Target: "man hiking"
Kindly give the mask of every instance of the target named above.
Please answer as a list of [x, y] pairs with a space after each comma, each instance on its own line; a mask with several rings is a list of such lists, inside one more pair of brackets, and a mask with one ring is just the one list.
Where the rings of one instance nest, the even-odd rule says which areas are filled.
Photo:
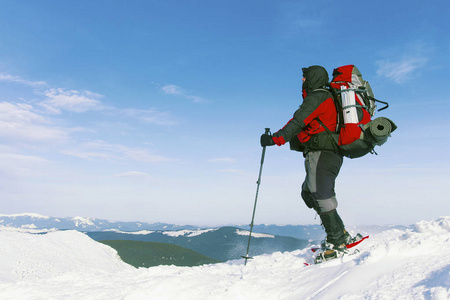
[[326, 240], [322, 243], [325, 259], [329, 256], [335, 256], [337, 251], [346, 251], [346, 245], [352, 242], [352, 238], [346, 230], [343, 222], [336, 209], [338, 205], [335, 193], [335, 181], [343, 162], [343, 157], [339, 152], [335, 143], [325, 129], [324, 125], [331, 131], [336, 130], [337, 122], [337, 112], [333, 98], [328, 88], [329, 82], [328, 72], [322, 67], [314, 65], [303, 69], [303, 84], [302, 89], [303, 103], [295, 112], [293, 118], [281, 129], [272, 135], [266, 134], [261, 135], [261, 146], [282, 145], [289, 141], [291, 150], [302, 151], [305, 159], [306, 178], [302, 185], [302, 197], [307, 206], [314, 209], [319, 215], [326, 232]]

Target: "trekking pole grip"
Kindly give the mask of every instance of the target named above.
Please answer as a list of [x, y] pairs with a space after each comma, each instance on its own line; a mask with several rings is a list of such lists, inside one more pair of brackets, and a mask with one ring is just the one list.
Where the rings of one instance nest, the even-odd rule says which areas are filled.
[[[265, 153], [266, 149], [266, 145], [265, 147], [264, 145], [262, 154], [261, 159], [261, 168], [260, 173], [262, 169], [262, 165], [264, 162]], [[265, 133], [263, 134], [267, 135], [271, 135], [270, 128], [265, 128]], [[259, 185], [260, 181], [260, 177], [262, 176], [259, 176], [259, 178], [257, 182]]]

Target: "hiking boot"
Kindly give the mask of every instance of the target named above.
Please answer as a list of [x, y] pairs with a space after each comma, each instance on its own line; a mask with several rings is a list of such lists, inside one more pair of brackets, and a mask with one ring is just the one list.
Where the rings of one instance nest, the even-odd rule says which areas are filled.
[[336, 243], [339, 244], [343, 244], [347, 245], [353, 242], [353, 239], [349, 233], [348, 233], [344, 228], [342, 236], [338, 238]]
[[336, 239], [334, 239], [329, 236], [327, 236], [326, 240], [322, 241], [322, 248], [331, 249], [342, 248], [349, 244], [353, 242], [353, 239], [348, 232], [344, 229], [341, 236]]
[[321, 249], [325, 252], [329, 250], [333, 251], [346, 252], [347, 252], [346, 244], [344, 243], [337, 244], [339, 243], [331, 243], [326, 240], [323, 240], [321, 244]]
[[315, 262], [316, 264], [333, 259], [341, 257], [345, 254], [349, 253], [345, 243], [338, 244], [334, 244], [327, 241], [327, 239], [321, 242], [321, 250], [319, 253], [315, 258]]

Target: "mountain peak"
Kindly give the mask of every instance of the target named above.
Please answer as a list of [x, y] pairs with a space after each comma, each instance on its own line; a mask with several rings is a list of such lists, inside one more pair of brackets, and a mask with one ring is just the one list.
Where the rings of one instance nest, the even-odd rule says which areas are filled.
[[6, 217], [13, 218], [22, 217], [26, 217], [34, 219], [47, 219], [51, 218], [49, 216], [45, 216], [35, 213], [22, 213], [20, 214], [0, 214], [0, 217]]

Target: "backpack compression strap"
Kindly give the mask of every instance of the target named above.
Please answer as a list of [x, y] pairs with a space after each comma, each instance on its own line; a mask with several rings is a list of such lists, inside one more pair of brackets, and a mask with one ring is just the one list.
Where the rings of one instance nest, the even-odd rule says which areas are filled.
[[[315, 118], [319, 123], [322, 127], [323, 126], [326, 131], [330, 136], [337, 147], [337, 149], [341, 151], [342, 153], [342, 149], [340, 145], [339, 146], [338, 135], [333, 135], [333, 133], [318, 117], [316, 118]], [[371, 145], [367, 140], [363, 139], [364, 142], [366, 143], [370, 150], [370, 153], [377, 155], [377, 154], [374, 149], [374, 145]], [[364, 133], [365, 133], [364, 127], [360, 126]]]

